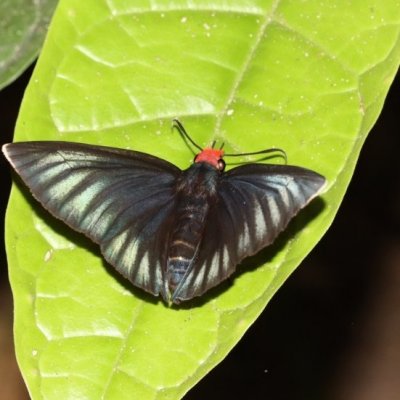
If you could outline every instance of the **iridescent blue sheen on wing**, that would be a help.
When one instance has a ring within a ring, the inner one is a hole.
[[[4,145],[3,151],[10,162],[29,188],[36,199],[56,217],[62,220],[74,229],[85,234],[100,246],[105,259],[134,284],[155,295],[165,292],[163,267],[166,262],[170,230],[175,209],[174,182],[181,172],[178,168],[164,160],[143,153],[119,149],[66,142],[26,142]]]
[[[202,294],[211,287],[215,286],[234,272],[237,266],[245,257],[255,254],[263,248],[272,243],[293,217],[315,197],[319,194],[325,183],[325,178],[315,172],[299,167],[279,165],[247,164],[233,169],[223,174],[218,183],[218,198],[215,207],[211,208],[206,220],[201,242],[195,259],[191,267],[174,294],[175,301],[186,300]]]

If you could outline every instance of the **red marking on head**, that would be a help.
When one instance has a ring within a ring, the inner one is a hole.
[[[220,170],[221,169],[221,165],[220,161],[221,161],[224,154],[224,152],[221,148],[220,150],[211,148],[204,148],[195,158],[195,162],[197,163],[199,162],[203,162],[207,163]]]

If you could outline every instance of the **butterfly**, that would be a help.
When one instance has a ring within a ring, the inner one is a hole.
[[[315,197],[320,193],[325,183],[325,178],[316,172],[296,166],[252,163],[239,166],[225,172],[224,152],[222,148],[214,149],[215,141],[211,147],[203,149],[192,140],[178,120],[174,120],[174,127],[199,150],[190,168],[182,170],[167,161],[142,152],[72,142],[38,141],[5,144],[2,149],[9,162],[42,206],[73,229],[84,234],[100,246],[102,257],[134,285],[156,296],[160,295],[169,304],[189,300],[202,294],[230,276],[242,260],[272,243],[293,217]],[[269,153],[275,151],[285,154],[281,149],[268,149],[254,153],[244,153],[240,155]]]

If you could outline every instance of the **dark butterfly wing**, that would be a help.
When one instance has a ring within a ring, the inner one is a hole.
[[[36,199],[48,210],[75,230],[82,232],[101,246],[101,250],[106,260],[135,285],[155,295],[166,293],[163,282],[163,267],[167,256],[170,228],[175,206],[174,183],[181,172],[177,167],[165,161],[143,153],[120,149],[66,142],[26,142],[8,144],[3,147],[4,154],[29,188]]]
[[[226,278],[233,273],[237,265],[246,257],[252,255],[273,242],[280,232],[286,227],[290,220],[320,192],[325,182],[325,178],[315,172],[298,167],[290,166],[255,164],[250,164],[235,168],[227,172],[221,177],[218,190],[219,200],[209,213],[199,251],[188,273],[182,281],[174,296],[178,300],[185,300],[200,295]]]

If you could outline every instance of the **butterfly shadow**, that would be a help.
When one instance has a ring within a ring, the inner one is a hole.
[[[83,234],[75,231],[64,222],[54,216],[35,199],[17,174],[13,174],[13,182],[20,192],[25,200],[38,218],[39,219],[45,221],[46,225],[58,235],[63,237],[78,247],[81,247],[88,251],[94,255],[96,254],[96,246],[99,247]],[[40,234],[43,234],[39,231]]]
[[[309,224],[314,219],[321,213],[326,206],[325,201],[319,197],[312,200],[306,208],[301,210],[290,222],[288,226],[277,238],[272,244],[266,247],[254,255],[246,258],[238,265],[235,272],[227,279],[208,291],[202,296],[173,306],[173,308],[182,309],[191,309],[201,307],[216,298],[235,285],[235,280],[242,275],[249,273],[270,262],[276,254],[280,252],[287,244],[291,240]]]

